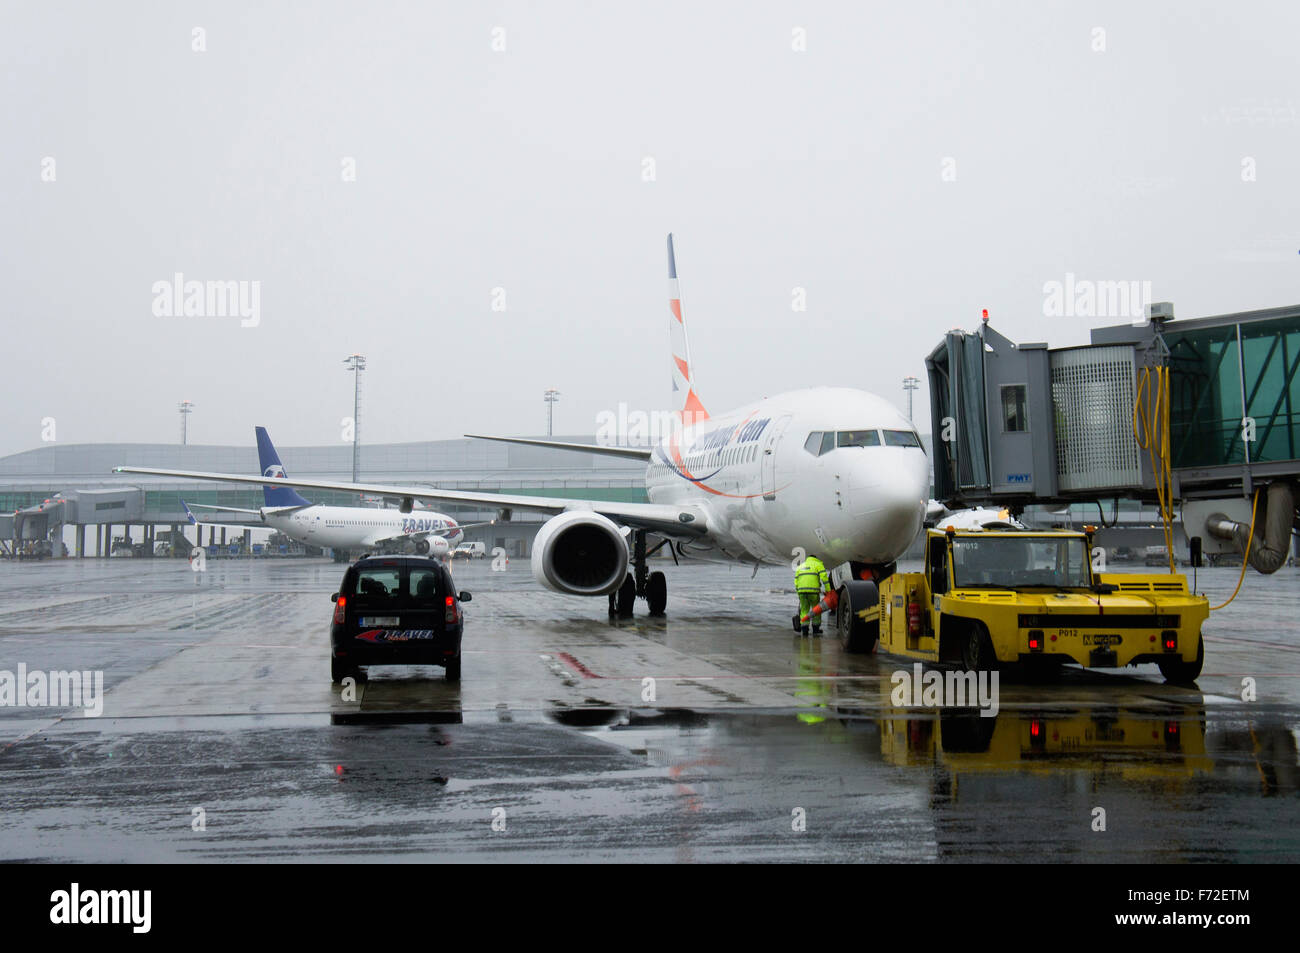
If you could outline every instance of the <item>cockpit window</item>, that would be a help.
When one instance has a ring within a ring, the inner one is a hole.
[[[835,448],[835,432],[825,432],[822,436],[822,441],[819,455],[827,453]]]
[[[875,430],[855,430],[851,431],[841,431],[837,433],[837,447],[872,447],[880,445],[880,439],[879,432]]]
[[[811,454],[815,456],[820,455],[820,451],[823,436],[822,432],[812,432],[809,436],[804,445],[804,449]]]
[[[907,447],[915,447],[919,448],[921,444],[916,434],[910,431],[885,430],[884,437],[886,446]]]

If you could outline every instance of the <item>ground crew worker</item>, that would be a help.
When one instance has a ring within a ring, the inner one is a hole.
[[[799,599],[799,617],[808,616],[820,600],[822,591],[829,583],[829,575],[824,565],[816,555],[809,554],[795,570],[795,586]],[[813,635],[821,635],[820,615],[811,617]],[[809,635],[809,627],[805,622],[800,629],[800,635],[805,636]]]

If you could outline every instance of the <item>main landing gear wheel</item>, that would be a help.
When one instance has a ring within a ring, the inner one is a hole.
[[[838,590],[838,603],[836,611],[837,634],[844,650],[851,653],[870,653],[875,646],[879,633],[879,619],[867,623],[857,615],[859,611],[878,604],[879,599],[878,590],[874,582],[866,581],[850,581]]]
[[[617,617],[622,618],[632,618],[636,593],[636,589],[634,579],[629,573],[625,579],[616,596],[615,606]]]
[[[1203,667],[1204,655],[1204,649],[1203,638],[1198,634],[1197,651],[1193,662],[1184,662],[1181,658],[1157,663],[1162,674],[1169,683],[1184,685],[1193,683],[1200,675]]]
[[[651,573],[647,581],[646,592],[646,598],[651,616],[661,616],[665,614],[667,599],[667,586],[666,575],[662,572],[657,571]]]

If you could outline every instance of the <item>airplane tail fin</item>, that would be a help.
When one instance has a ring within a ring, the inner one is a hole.
[[[182,498],[181,503],[188,520],[191,525],[198,525],[198,522],[195,516],[186,502]]]
[[[673,408],[684,428],[709,418],[695,390],[695,381],[685,320],[683,315],[680,290],[676,267],[673,237],[670,232],[667,241],[669,276],[670,332],[673,365],[672,370]]]
[[[288,477],[265,428],[258,425],[255,429],[262,477]],[[263,486],[264,502],[267,507],[310,506],[310,502],[297,493],[292,487],[275,487]]]

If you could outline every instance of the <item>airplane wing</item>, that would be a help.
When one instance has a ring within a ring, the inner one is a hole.
[[[696,506],[587,500],[498,493],[443,490],[428,487],[354,483],[138,467],[122,466],[114,468],[113,472],[170,477],[258,486],[289,486],[301,489],[330,490],[363,494],[380,494],[412,501],[421,500],[479,506],[508,512],[515,509],[552,515],[571,510],[593,511],[620,523],[675,539],[694,539],[708,533],[706,514]]]
[[[187,515],[189,523],[197,527],[209,526],[242,529],[254,529],[263,530],[268,528],[265,523],[251,524],[244,524],[225,522],[216,523],[198,520],[188,504],[182,499],[182,505]],[[194,505],[206,508],[217,509],[235,512],[257,512],[224,507],[206,506],[199,504]]]
[[[202,504],[189,504],[182,500],[182,504],[185,508],[187,513],[193,508],[212,510],[226,512],[232,512],[252,515],[260,517],[261,511],[253,509],[248,509]]]
[[[648,448],[640,448],[572,443],[525,438],[516,438],[468,434],[463,435],[471,438],[571,451],[583,452],[600,455],[606,455],[629,459],[635,459],[648,462],[652,458],[653,450]]]

